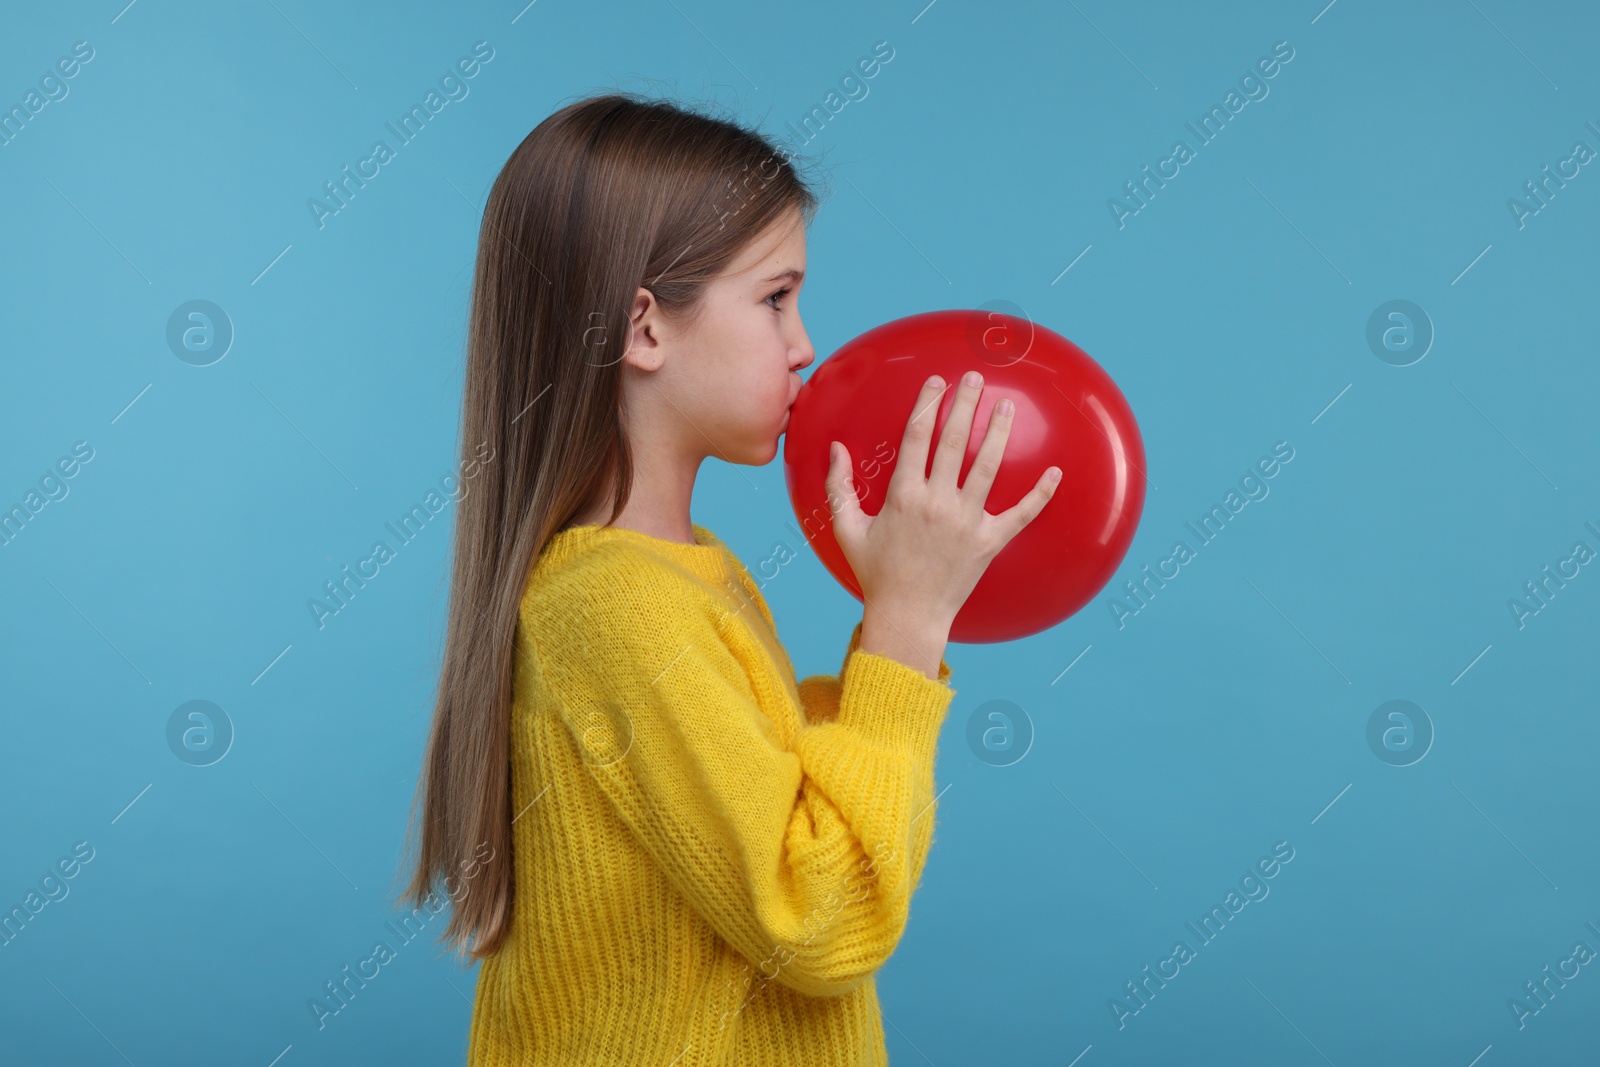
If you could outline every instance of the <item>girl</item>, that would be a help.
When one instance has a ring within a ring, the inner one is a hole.
[[[805,231],[818,203],[787,157],[754,131],[666,103],[616,93],[578,101],[542,121],[511,155],[487,198],[471,302],[462,441],[493,446],[473,491],[460,497],[450,612],[437,707],[416,801],[421,843],[406,903],[421,904],[442,878],[454,906],[443,940],[482,960],[468,1046],[471,1067],[589,1064],[884,1064],[887,1058],[873,974],[896,948],[932,837],[934,746],[953,695],[942,655],[954,617],[990,561],[1050,500],[1056,467],[1013,509],[994,517],[983,508],[1010,429],[1011,407],[999,404],[964,486],[956,485],[981,384],[962,384],[927,475],[931,432],[945,383],[931,378],[916,399],[884,504],[876,518],[860,510],[847,450],[836,443],[826,476],[836,536],[865,594],[840,674],[796,680],[763,597],[741,562],[689,513],[695,475],[706,457],[759,466],[772,460],[813,349],[794,306],[805,275]]]

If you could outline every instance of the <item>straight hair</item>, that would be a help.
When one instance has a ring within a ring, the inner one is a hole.
[[[622,351],[629,337],[630,309],[639,287],[647,288],[674,322],[694,323],[707,285],[757,237],[794,209],[808,226],[820,204],[787,151],[752,129],[679,103],[610,91],[570,103],[539,123],[515,149],[492,184],[480,228],[471,294],[459,445],[464,474],[456,518],[446,631],[435,708],[408,829],[410,881],[399,902],[414,908],[428,902],[441,882],[453,906],[440,942],[477,960],[497,952],[507,935],[513,908],[510,722],[518,610],[533,566],[551,537],[581,515],[604,506],[606,486],[615,485],[608,524],[620,515],[632,490],[633,462],[622,419]]]

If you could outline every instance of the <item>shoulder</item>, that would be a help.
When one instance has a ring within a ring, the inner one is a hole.
[[[635,635],[644,636],[674,631],[706,633],[719,613],[717,593],[700,577],[672,560],[634,542],[617,539],[597,539],[558,554],[555,558],[541,558],[532,568],[519,605],[519,620],[538,631],[541,646],[604,639],[613,644]]]
[[[723,685],[746,689],[748,668],[729,635],[739,616],[729,606],[729,594],[676,560],[628,539],[603,539],[586,544],[548,566],[535,567],[518,608],[518,644],[537,666],[544,685],[560,690],[569,702],[588,692],[644,694],[653,699],[660,696],[659,681],[671,669],[675,679],[698,678],[697,685]]]

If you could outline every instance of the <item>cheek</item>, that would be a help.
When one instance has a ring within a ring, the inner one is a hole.
[[[731,315],[724,321],[728,327],[713,344],[719,358],[713,361],[714,387],[723,417],[741,425],[765,428],[787,408],[791,386],[787,347],[775,317],[769,309],[763,308],[752,316]]]
[[[780,412],[787,407],[790,387],[787,350],[775,328],[755,333],[741,349],[741,364],[735,377],[743,384],[744,401],[754,409],[753,413],[766,413],[775,409]]]
[[[779,344],[775,350],[764,362],[767,367],[766,386],[769,392],[771,407],[780,411],[786,409],[789,403],[792,377],[787,356],[787,349]]]
[[[785,377],[774,372],[759,359],[752,359],[744,372],[735,377],[730,375],[729,386],[725,398],[735,419],[743,423],[764,426],[776,417],[780,417],[788,404],[789,387]]]

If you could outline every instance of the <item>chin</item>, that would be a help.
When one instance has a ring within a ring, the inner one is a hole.
[[[761,440],[749,441],[743,444],[735,451],[730,451],[717,457],[738,465],[763,466],[771,462],[781,451],[783,430],[779,429],[774,435]]]

